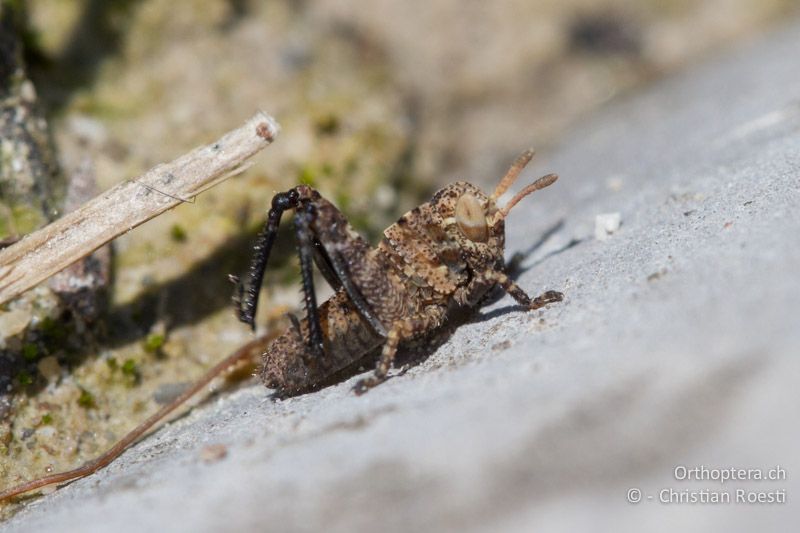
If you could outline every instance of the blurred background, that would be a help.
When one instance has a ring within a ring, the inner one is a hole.
[[[5,362],[8,386],[0,411],[0,471],[4,480],[25,479],[76,465],[98,453],[214,363],[251,337],[231,313],[228,274],[242,271],[272,195],[297,183],[310,183],[338,205],[374,243],[383,228],[446,182],[462,179],[481,184],[495,183],[518,153],[531,146],[543,153],[556,146],[576,121],[603,105],[719,51],[761,34],[799,10],[792,0],[599,0],[406,1],[302,0],[290,1],[34,0],[17,6],[24,61],[55,146],[61,173],[68,178],[89,161],[100,191],[213,140],[261,109],[278,119],[283,131],[250,170],[116,240],[108,316],[87,341],[85,331],[61,330],[54,316],[46,331],[11,343]],[[299,301],[291,242],[287,239],[267,277],[272,280],[262,310],[295,307]],[[15,219],[18,234],[32,230]]]

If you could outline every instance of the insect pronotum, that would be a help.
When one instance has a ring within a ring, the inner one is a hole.
[[[256,350],[262,351],[261,378],[265,385],[284,395],[309,391],[329,382],[338,372],[381,350],[373,375],[358,381],[354,389],[359,395],[386,379],[400,343],[433,335],[458,308],[476,308],[491,289],[498,285],[525,308],[534,309],[562,300],[563,294],[552,290],[532,299],[504,271],[505,217],[523,197],[554,183],[558,177],[551,173],[526,186],[501,208],[496,201],[515,181],[534,154],[530,149],[519,156],[490,196],[467,182],[456,182],[436,192],[430,201],[406,213],[387,229],[377,247],[370,246],[349,224],[343,213],[311,187],[301,185],[275,196],[265,225],[256,242],[247,281],[232,277],[238,287],[234,299],[240,320],[253,327],[264,272],[283,212],[293,208],[304,295],[305,318],[301,320],[290,314],[290,327],[272,339],[259,338],[244,346],[209,371],[196,385],[130,432],[105,454],[71,471],[53,474],[15,486],[0,493],[0,501],[38,488],[87,476],[110,463],[139,437],[220,373]],[[315,264],[336,292],[318,307],[311,265]]]

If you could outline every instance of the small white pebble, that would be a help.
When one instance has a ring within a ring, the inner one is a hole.
[[[109,135],[106,126],[100,121],[85,115],[73,115],[67,121],[67,126],[70,132],[76,137],[97,146],[105,144],[108,140]]]
[[[607,240],[610,236],[618,230],[621,224],[621,215],[618,211],[614,213],[597,214],[595,221],[595,238],[598,240],[603,241]]]
[[[49,439],[53,437],[57,433],[54,427],[48,426],[44,426],[37,429],[36,433],[38,437]]]
[[[396,194],[393,188],[384,185],[377,188],[374,194],[374,200],[377,206],[382,209],[386,209],[390,207],[394,202],[396,198]]]
[[[7,338],[18,334],[25,330],[32,318],[32,315],[30,311],[23,309],[17,309],[0,313],[0,336]]]
[[[37,97],[35,88],[33,84],[30,80],[24,80],[20,87],[20,95],[24,101],[33,103]]]

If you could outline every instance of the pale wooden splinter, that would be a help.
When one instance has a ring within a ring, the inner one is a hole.
[[[0,251],[0,304],[5,303],[110,241],[148,220],[210,188],[244,169],[243,163],[273,141],[279,130],[277,121],[260,111],[239,128],[228,133],[214,143],[198,148],[169,163],[158,165],[139,177],[126,181],[103,193],[54,222],[26,236],[14,244]]]

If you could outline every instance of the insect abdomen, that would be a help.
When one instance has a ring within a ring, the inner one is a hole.
[[[297,393],[312,388],[332,375],[359,360],[383,343],[385,339],[373,330],[360,315],[343,290],[339,290],[328,300],[321,305],[318,311],[323,335],[324,355],[320,360],[309,350],[307,322],[303,320],[299,332],[292,326],[271,343],[262,357],[262,366],[261,377],[266,386],[284,393]]]

